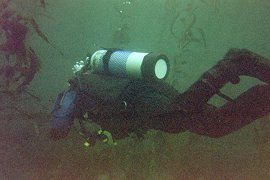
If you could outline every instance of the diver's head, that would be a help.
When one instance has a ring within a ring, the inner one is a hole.
[[[73,123],[74,116],[75,110],[76,98],[77,94],[75,90],[71,89],[68,90],[59,94],[57,98],[54,106],[52,112],[51,130],[50,134],[52,139],[57,140],[66,137],[70,130],[71,126]]]

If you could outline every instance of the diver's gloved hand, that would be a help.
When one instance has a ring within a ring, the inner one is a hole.
[[[50,135],[53,140],[57,140],[66,137],[70,130],[71,126],[73,123],[73,116],[75,109],[76,98],[76,94],[75,90],[71,89],[68,90],[59,94],[57,98],[54,106],[52,112],[52,119],[51,130]]]

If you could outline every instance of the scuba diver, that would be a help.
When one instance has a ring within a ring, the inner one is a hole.
[[[79,119],[82,134],[89,140],[93,142],[100,137],[101,133],[89,132],[85,126],[86,119],[98,124],[101,128],[109,131],[115,139],[127,137],[129,133],[135,133],[140,136],[149,129],[159,130],[170,133],[176,133],[187,131],[206,136],[216,138],[224,136],[238,130],[257,119],[266,115],[270,112],[270,60],[257,54],[245,49],[230,49],[218,63],[206,72],[184,92],[180,93],[164,81],[168,75],[169,67],[167,56],[151,53],[140,53],[125,51],[117,49],[104,49],[96,52],[88,56],[84,62],[77,63],[73,68],[77,71],[74,76],[69,82],[70,86],[67,90],[59,94],[56,100],[52,113],[52,118],[51,137],[55,140],[63,138],[67,136],[75,119]],[[249,76],[261,80],[264,84],[254,86],[241,94],[236,99],[232,99],[219,91],[226,84],[230,82],[236,85],[240,80],[239,76]],[[227,103],[220,107],[215,107],[207,102],[215,95],[218,95],[227,100]]]

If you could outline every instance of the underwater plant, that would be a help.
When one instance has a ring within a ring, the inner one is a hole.
[[[196,16],[193,11],[192,13],[188,14],[187,16],[181,17],[181,13],[178,13],[175,18],[173,23],[171,25],[170,29],[171,33],[178,42],[177,44],[178,48],[181,52],[185,50],[189,44],[194,42],[197,43],[202,43],[202,44],[205,48],[206,44],[206,37],[205,33],[203,29],[199,27],[195,27],[196,20],[197,20]],[[182,31],[178,34],[176,31],[176,29],[175,25],[179,19],[180,23],[184,27]]]
[[[33,15],[29,14],[29,12],[25,12],[19,7],[16,6],[16,3],[26,3],[24,2],[15,1],[9,0],[4,0],[0,2],[0,56],[1,60],[0,69],[0,92],[8,94],[14,96],[23,92],[26,91],[26,87],[31,83],[36,74],[40,69],[40,60],[35,51],[27,42],[27,36],[29,32],[34,32],[43,40],[57,50],[62,54],[48,39],[46,35],[42,31],[39,27]],[[34,8],[45,8],[46,4],[44,0],[39,0],[40,6]]]
[[[128,24],[124,24],[122,25],[114,32],[113,37],[113,46],[118,47],[120,47],[128,45],[130,41],[129,32],[129,28]]]
[[[129,31],[130,30],[128,21],[130,17],[129,14],[130,9],[132,6],[134,2],[135,1],[129,0],[125,0],[120,2],[120,5],[117,1],[117,4],[114,5],[114,9],[119,15],[120,20],[119,25],[113,34],[112,42],[112,46],[115,47],[122,48],[126,47],[129,43],[130,42]]]
[[[208,6],[212,6],[214,8],[215,12],[219,12],[219,0],[200,0],[201,2]]]
[[[202,28],[196,25],[197,21],[196,11],[198,8],[195,2],[197,2],[195,0],[189,1],[185,4],[184,1],[178,1],[168,0],[167,5],[166,11],[170,11],[171,10],[174,14],[174,15],[171,20],[170,27],[170,33],[174,38],[176,42],[177,53],[176,54],[173,59],[172,74],[179,73],[181,73],[181,71],[177,70],[180,64],[184,64],[188,62],[181,60],[185,52],[189,50],[189,46],[195,43],[199,44],[204,47],[206,47],[206,34]],[[174,85],[175,84],[176,84],[177,79],[174,77],[180,77],[178,76],[173,75],[170,79],[170,83]],[[178,7],[177,9],[174,7]],[[173,9],[168,9],[171,8]]]

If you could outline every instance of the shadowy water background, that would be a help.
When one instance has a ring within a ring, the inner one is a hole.
[[[42,61],[42,69],[29,87],[30,91],[39,97],[41,102],[24,95],[15,100],[5,97],[1,97],[0,126],[0,175],[1,179],[269,179],[270,175],[270,132],[270,116],[265,117],[234,133],[223,138],[213,139],[200,136],[187,132],[179,134],[169,134],[151,130],[141,139],[129,137],[125,139],[117,141],[117,145],[112,147],[105,144],[97,144],[93,147],[83,148],[83,141],[73,129],[67,138],[56,142],[49,140],[48,135],[50,116],[49,112],[59,91],[67,88],[67,81],[72,75],[72,67],[76,61],[85,58],[86,53],[94,51],[101,47],[114,47],[118,46],[125,49],[144,52],[160,52],[168,55],[172,65],[178,71],[173,71],[168,81],[181,92],[187,88],[205,71],[221,59],[228,49],[233,47],[247,48],[269,58],[270,1],[266,0],[159,0],[131,0],[127,1],[119,0],[60,0],[56,1],[48,0],[44,14],[36,17],[41,29],[47,34],[50,40],[64,53],[64,57],[35,34],[31,34],[28,38]],[[222,91],[230,96],[235,97],[248,88],[260,82],[251,78],[242,78],[238,86],[227,85]],[[183,34],[185,30],[193,35],[193,39],[183,48]],[[210,101],[216,105],[220,105],[226,101],[216,97]],[[195,16],[196,21],[189,30],[187,27]],[[5,108],[15,105],[20,109]]]

